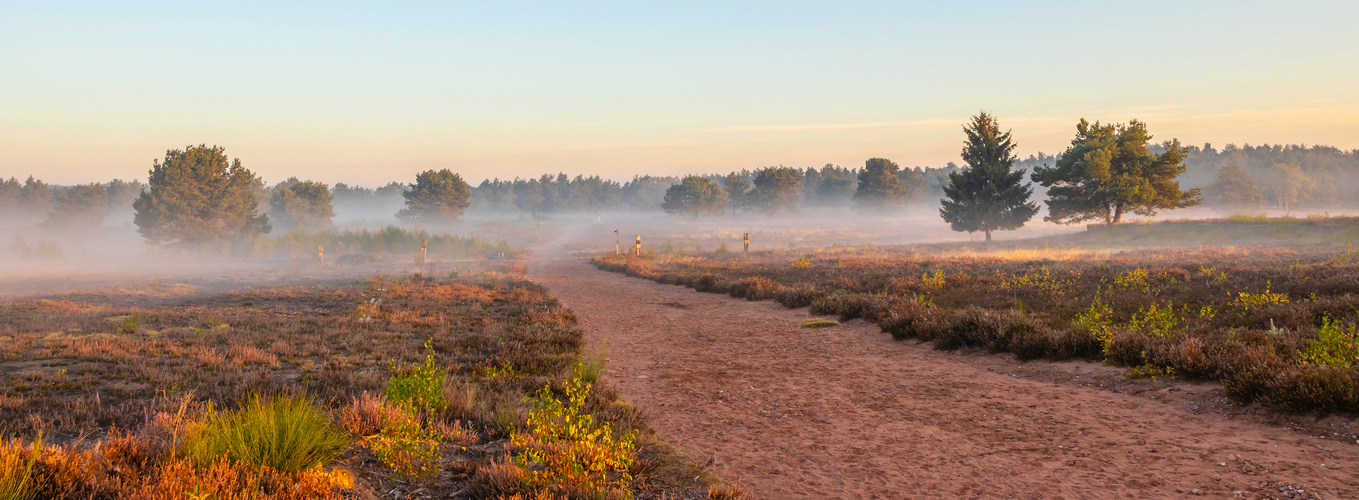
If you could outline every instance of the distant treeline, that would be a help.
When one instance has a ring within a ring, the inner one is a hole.
[[[1206,206],[1235,210],[1274,207],[1285,209],[1359,208],[1359,150],[1346,151],[1330,146],[1277,145],[1239,146],[1230,144],[1220,150],[1207,143],[1202,146],[1184,146],[1186,173],[1179,178],[1183,187],[1202,187]],[[640,175],[622,183],[594,176],[560,174],[510,180],[492,179],[471,187],[470,212],[528,214],[593,213],[609,211],[660,212],[666,190],[681,180],[679,176]],[[146,187],[137,180],[62,186],[50,185],[30,176],[25,180],[0,180],[0,223],[7,226],[38,224],[56,227],[86,224],[110,215],[131,213],[132,202]],[[770,212],[783,208],[856,206],[854,198],[864,168],[827,165],[820,167],[773,167],[703,176],[724,187],[732,180],[747,187],[733,193],[733,209]],[[261,213],[269,214],[279,230],[314,219],[300,219],[291,224],[287,213],[290,197],[279,194],[307,185],[326,189],[334,213],[316,214],[318,219],[337,217],[343,220],[392,217],[406,204],[402,194],[411,185],[397,181],[374,189],[338,183],[331,187],[290,178],[271,187],[260,184],[255,191]],[[949,175],[960,167],[951,162],[944,166],[903,168],[896,174],[905,186],[905,204],[937,204]],[[777,173],[783,197],[758,196],[760,173]],[[1057,162],[1056,156],[1039,153],[1017,161],[1015,167],[1027,171]],[[770,203],[786,204],[771,208]]]

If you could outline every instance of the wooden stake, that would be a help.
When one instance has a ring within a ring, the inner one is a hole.
[[[615,230],[616,242],[616,255],[621,256],[621,242],[619,236],[619,230]]]
[[[641,244],[641,236],[637,234],[636,239],[635,247],[636,249],[636,256],[640,256],[642,242]]]
[[[422,264],[427,262],[427,240],[422,240],[421,259]]]
[[[743,233],[744,248],[744,252],[748,253],[749,249],[750,240],[749,235],[749,233]]]
[[[324,263],[324,245],[318,245],[317,256],[317,261],[320,263]]]

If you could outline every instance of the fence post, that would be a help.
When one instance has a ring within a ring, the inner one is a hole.
[[[749,233],[743,233],[744,250],[745,254],[749,252],[749,246],[750,242]]]
[[[422,240],[421,257],[421,264],[427,263],[427,240]]]
[[[641,244],[641,236],[637,234],[636,239],[635,247],[636,249],[636,256],[640,256],[642,242]]]
[[[317,259],[318,263],[324,263],[324,245],[318,245],[317,255]]]
[[[619,230],[615,230],[616,244],[615,252],[617,256],[621,256],[621,243],[619,234]]]

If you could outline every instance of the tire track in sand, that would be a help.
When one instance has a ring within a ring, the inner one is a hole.
[[[608,343],[609,363],[604,376],[644,412],[655,429],[701,463],[714,458],[713,471],[762,498],[1093,498],[1181,498],[1198,493],[1213,497],[1274,498],[1282,485],[1291,485],[1328,498],[1359,498],[1359,446],[1316,439],[1281,428],[1228,420],[1217,414],[1195,414],[1154,400],[1096,389],[1013,378],[967,363],[967,357],[938,353],[926,345],[893,341],[874,325],[858,321],[827,329],[799,329],[807,310],[790,310],[772,302],[751,302],[597,270],[582,259],[560,258],[536,261],[531,278],[546,284],[577,316],[590,344]]]

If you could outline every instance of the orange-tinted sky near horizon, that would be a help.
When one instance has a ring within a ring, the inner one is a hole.
[[[411,179],[420,169],[451,168],[470,181],[563,172],[624,180],[636,174],[707,173],[768,166],[861,165],[868,157],[888,157],[907,167],[958,161],[962,123],[983,108],[1015,133],[1021,155],[1061,152],[1079,119],[1147,122],[1154,137],[1195,144],[1296,143],[1359,149],[1359,33],[1349,25],[1359,12],[1352,2],[1149,2],[1133,13],[1075,2],[945,5],[874,1],[832,5],[753,2],[736,7],[718,2],[659,7],[607,2],[570,6],[541,3],[368,5],[348,2],[280,7],[268,3],[219,6],[141,3],[113,6],[76,2],[61,4],[6,4],[0,24],[0,177],[34,177],[58,184],[140,178],[166,149],[201,143],[221,145],[272,184],[290,176],[370,186]]]

